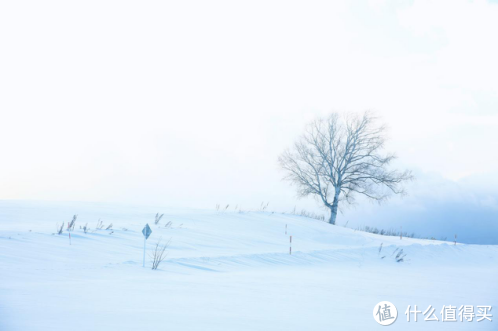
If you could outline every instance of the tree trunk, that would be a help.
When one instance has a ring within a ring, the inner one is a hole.
[[[331,208],[331,215],[329,221],[330,224],[335,225],[337,214],[338,208],[338,204],[339,198],[337,194],[334,198]]]

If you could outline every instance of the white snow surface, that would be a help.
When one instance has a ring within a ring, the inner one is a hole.
[[[468,245],[437,241],[381,236],[330,225],[325,222],[293,215],[256,211],[221,211],[128,206],[111,204],[0,201],[0,331],[62,330],[319,330],[379,330],[384,328],[373,319],[373,309],[378,302],[390,301],[398,308],[398,318],[389,330],[498,330],[498,247],[491,245]],[[493,321],[451,322],[426,322],[420,313],[417,322],[408,322],[404,313],[409,304],[423,311],[431,304],[439,318],[442,306],[481,305],[492,306]],[[143,237],[141,231],[147,222],[153,231],[147,242],[148,254],[159,239],[171,241],[167,258],[157,270],[151,270],[148,256],[146,269],[142,267]],[[79,214],[70,244],[67,230],[61,235],[55,234],[56,223],[69,222],[74,214]],[[404,262],[396,262],[393,255],[396,248],[402,248],[406,256]],[[113,230],[95,230],[99,217],[106,225],[113,224]],[[156,211],[165,214],[158,226],[153,223]],[[86,234],[79,228],[87,223],[92,230]],[[292,255],[289,254],[289,235],[292,235]]]

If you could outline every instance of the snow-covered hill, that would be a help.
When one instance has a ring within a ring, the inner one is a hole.
[[[1,201],[0,206],[0,331],[60,330],[373,330],[384,328],[375,322],[372,312],[377,302],[390,301],[398,308],[398,320],[389,327],[394,330],[496,330],[498,315],[491,321],[453,322],[424,322],[423,314],[418,315],[418,322],[408,322],[404,313],[409,304],[423,311],[431,304],[439,318],[443,306],[492,306],[494,314],[498,303],[498,246],[467,245],[425,240],[380,236],[329,225],[321,221],[298,216],[256,211],[226,211],[186,210],[102,204]],[[143,238],[141,231],[147,222],[153,231],[147,243],[149,253],[158,240],[171,240],[167,258],[156,271],[142,266]],[[57,224],[70,221],[74,213],[78,215],[75,229],[71,234],[71,246],[67,230],[61,235],[55,234]],[[107,226],[112,223],[112,230],[95,230],[99,218]],[[165,213],[159,224],[154,225],[154,215],[158,212]],[[395,257],[403,248],[404,262],[396,262]],[[86,233],[79,227],[88,224],[92,231]],[[292,234],[292,255],[289,254],[290,236]]]

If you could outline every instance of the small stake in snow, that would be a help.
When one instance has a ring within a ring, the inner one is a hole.
[[[69,232],[69,240],[71,246],[71,234]]]
[[[148,224],[145,224],[147,225],[143,228],[142,232],[144,236],[144,243],[143,260],[143,267],[145,267],[145,259],[146,245],[146,241],[152,232],[152,231]]]
[[[457,237],[456,233],[455,235],[455,239],[454,244],[455,246],[457,242],[456,243]]]
[[[290,236],[290,242],[289,253],[291,256],[292,252],[292,236]]]
[[[285,229],[285,233],[287,236],[287,225],[286,223]]]
[[[402,240],[402,225],[400,228],[400,240]]]

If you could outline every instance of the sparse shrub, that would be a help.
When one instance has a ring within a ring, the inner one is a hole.
[[[364,226],[360,227],[360,226],[353,230],[357,231],[361,231],[370,233],[375,234],[387,236],[399,236],[400,238],[405,237],[410,238],[414,238],[430,240],[437,240],[434,236],[426,237],[420,236],[414,233],[411,233],[399,231],[392,229],[387,230],[381,229],[379,229],[375,227]],[[439,240],[443,241],[447,241],[447,237],[443,237]]]
[[[403,249],[400,249],[396,255],[395,259],[397,263],[402,262],[404,262],[404,256],[405,258],[407,254],[404,254]]]
[[[88,223],[87,223],[83,226],[83,230],[85,234],[88,233],[89,229],[88,227]]]
[[[292,210],[291,214],[304,217],[310,218],[322,221],[325,221],[325,216],[311,212],[309,212],[303,209],[299,212],[296,211],[296,207],[294,207],[293,212]]]
[[[399,247],[395,249],[391,255],[392,256],[394,256],[395,261],[398,262],[402,262],[406,261],[403,259],[405,258],[407,254],[405,253],[404,253],[403,249],[400,249]]]
[[[165,215],[163,214],[159,214],[158,212],[155,216],[155,221],[154,221],[156,225],[160,222],[161,218]]]
[[[96,227],[97,230],[101,230],[104,226],[103,222],[99,219]]]
[[[413,238],[417,237],[414,233],[408,234],[410,233],[398,231],[393,229],[386,230],[382,229],[379,229],[375,227],[363,226],[365,227],[357,227],[356,230],[380,235],[389,236],[398,236],[402,237]]]
[[[67,230],[69,231],[73,231],[75,226],[76,218],[77,220],[77,215],[74,215],[72,220],[68,224]]]
[[[63,231],[64,223],[64,221],[60,227],[58,225],[56,226],[57,230],[57,232],[56,230],[57,234],[61,235]]]
[[[165,224],[165,228],[171,228],[173,223],[171,222],[173,221],[170,221]]]
[[[380,256],[383,248],[383,243],[381,243],[378,251],[378,255]],[[384,259],[386,256],[384,255],[380,257],[382,258],[380,259]]]
[[[171,240],[169,240],[164,244],[162,244],[161,239],[156,243],[156,244],[153,251],[151,256],[152,260],[152,270],[157,270],[160,264],[166,259],[167,255],[166,250],[169,246]]]
[[[113,225],[112,223],[105,229],[107,230],[111,230]]]

